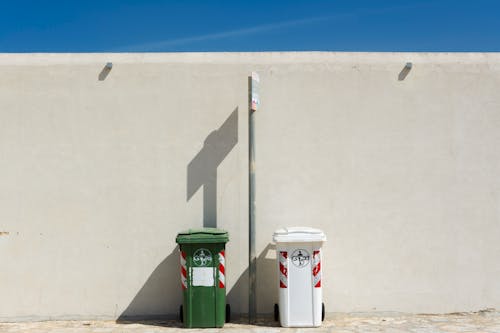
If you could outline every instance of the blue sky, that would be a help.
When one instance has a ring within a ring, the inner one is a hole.
[[[56,1],[0,0],[0,52],[172,52],[195,51],[420,51],[500,51],[500,0],[484,0],[456,1],[442,0],[412,1],[378,0],[308,1],[212,1],[106,0]]]

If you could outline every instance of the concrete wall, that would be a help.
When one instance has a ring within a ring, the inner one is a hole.
[[[324,299],[328,311],[377,311],[448,312],[500,307],[500,192],[500,54],[281,53],[219,54],[0,54],[0,320],[51,318],[111,318],[175,314],[181,301],[177,251],[174,239],[179,230],[214,224],[229,231],[231,240],[227,247],[228,297],[235,313],[247,312],[248,200],[248,74],[256,70],[261,76],[261,110],[256,114],[257,178],[258,313],[270,313],[276,298],[276,273],[271,234],[278,227],[296,225],[319,227],[329,236],[324,251]],[[401,72],[407,60],[414,63],[409,73]],[[106,62],[114,62],[110,72],[103,69]]]

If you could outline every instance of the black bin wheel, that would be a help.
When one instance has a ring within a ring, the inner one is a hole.
[[[274,319],[275,321],[279,321],[279,306],[278,304],[274,304]]]
[[[180,305],[179,310],[179,319],[182,324],[183,322],[183,305]]]
[[[325,306],[323,302],[322,305],[322,313],[321,320],[324,321],[325,317]]]
[[[230,304],[226,304],[225,313],[226,314],[225,321],[226,323],[230,322],[231,318],[231,313]]]

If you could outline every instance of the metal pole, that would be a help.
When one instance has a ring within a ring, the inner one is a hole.
[[[256,318],[256,267],[255,234],[255,212],[256,208],[255,195],[255,147],[254,136],[255,112],[252,108],[252,78],[249,76],[249,126],[248,130],[249,134],[249,323],[254,323]]]

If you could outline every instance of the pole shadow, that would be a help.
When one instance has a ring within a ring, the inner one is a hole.
[[[210,133],[204,141],[204,145],[200,152],[190,162],[187,167],[187,201],[189,201],[198,190],[203,186],[203,227],[217,227],[217,168],[238,142],[238,108],[235,109],[220,127],[220,128]]]
[[[179,262],[179,251],[177,246],[155,269],[126,309],[121,313],[116,322],[123,324],[141,323],[147,325],[171,327],[183,327],[178,318],[178,310],[182,302],[182,295],[180,287]],[[230,115],[218,129],[211,132],[206,138],[202,149],[187,166],[187,202],[203,185],[203,227],[217,227],[217,168],[238,142],[238,108],[236,107]],[[104,68],[103,73],[108,74],[109,70]]]

